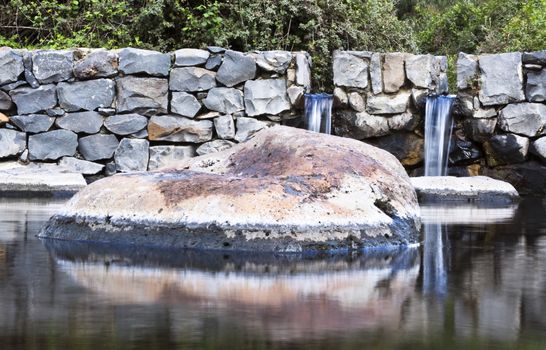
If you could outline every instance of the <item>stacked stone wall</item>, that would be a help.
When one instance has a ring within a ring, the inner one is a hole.
[[[296,107],[301,107],[304,93],[310,90],[310,58],[306,53],[277,51],[243,53],[210,46],[208,50],[184,49],[169,53],[129,48],[111,51],[100,49],[52,50],[29,51],[0,48],[0,161],[14,159],[24,162],[56,162],[70,169],[90,175],[153,169],[171,164],[178,159],[225,149],[248,138],[257,131],[273,123],[289,124],[301,116]]]

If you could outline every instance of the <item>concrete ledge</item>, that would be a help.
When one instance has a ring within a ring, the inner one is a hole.
[[[447,201],[458,201],[473,202],[477,201],[501,203],[512,203],[518,199],[519,195],[515,188],[509,183],[484,176],[466,177],[439,176],[437,177],[415,177],[410,179],[415,188],[420,202]]]
[[[53,164],[33,165],[24,166],[17,163],[0,163],[0,195],[5,196],[57,196],[72,195],[88,185],[81,174],[69,172]]]

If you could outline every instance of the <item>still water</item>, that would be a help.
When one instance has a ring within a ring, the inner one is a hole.
[[[39,240],[35,235],[50,215],[62,206],[63,201],[0,199],[0,349],[285,349],[389,349],[483,349],[546,349],[546,199],[528,199],[513,207],[495,208],[472,206],[445,207],[438,205],[423,208],[424,224],[423,244],[420,248],[372,251],[348,257],[253,256],[224,253],[167,251]]]

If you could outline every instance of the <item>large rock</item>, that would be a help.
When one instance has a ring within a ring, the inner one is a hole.
[[[60,128],[72,131],[78,133],[94,134],[99,132],[103,124],[104,119],[98,112],[90,111],[84,112],[68,113],[61,117],[57,118],[55,124]]]
[[[205,143],[200,146],[196,149],[196,153],[201,156],[206,154],[224,151],[234,146],[236,143],[232,141],[217,139],[218,140],[213,140]]]
[[[397,114],[405,112],[407,108],[410,99],[411,93],[410,91],[402,91],[398,93],[393,95],[379,94],[380,95],[368,94],[366,110],[370,114]]]
[[[69,79],[73,77],[73,59],[74,53],[70,50],[40,50],[32,52],[32,73],[39,82],[41,84],[46,84],[69,80]]]
[[[384,55],[383,70],[383,91],[389,93],[393,93],[398,91],[404,85],[406,77],[405,72],[404,66],[404,62],[406,58],[411,56],[406,53],[394,52],[396,53],[387,53]],[[379,92],[374,91],[374,95]]]
[[[169,73],[171,62],[171,57],[169,54],[165,54],[155,51],[131,48],[125,48],[119,51],[119,70],[125,74],[146,74],[151,76],[166,77]]]
[[[214,119],[214,124],[215,128],[218,138],[223,139],[233,139],[235,136],[235,126],[233,118],[231,115],[222,115]]]
[[[483,55],[479,56],[479,63],[481,74],[481,88],[479,96],[481,102],[484,106],[505,104],[522,101],[526,98],[523,92],[523,78],[521,58],[521,53],[504,53],[500,54]]]
[[[57,103],[57,94],[55,85],[51,84],[49,85],[43,85],[36,89],[28,87],[21,87],[11,91],[9,93],[17,107],[18,114],[25,114],[38,113],[55,107]]]
[[[459,53],[456,65],[457,65],[457,89],[461,90],[470,88],[474,86],[474,81],[478,79],[478,56],[466,54],[461,52]]]
[[[295,55],[296,69],[296,84],[305,87],[306,90],[310,90],[311,84],[311,59],[309,54],[300,52]]]
[[[60,107],[67,111],[72,111],[87,110],[92,111],[97,109],[111,106],[115,95],[115,85],[113,80],[107,79],[95,79],[97,80],[92,80],[68,83],[62,82],[57,85],[57,91]]]
[[[532,142],[529,151],[538,157],[544,162],[546,163],[546,137],[542,137]]]
[[[148,123],[148,119],[144,116],[137,114],[132,113],[130,114],[124,114],[114,115],[107,118],[104,122],[104,126],[111,132],[118,135],[128,135],[136,133],[146,128]]]
[[[393,133],[386,136],[373,139],[366,140],[368,143],[385,150],[392,154],[405,166],[415,166],[424,161],[424,140],[413,133],[407,132],[396,132],[398,133]]]
[[[129,112],[133,112],[145,115],[152,115],[164,113],[168,112],[168,80],[159,78],[139,78],[130,76],[117,79],[117,104],[116,109],[118,113]]]
[[[0,52],[0,85],[8,84],[17,81],[19,77],[24,71],[23,58],[10,49],[2,49]]]
[[[546,105],[538,103],[525,103],[509,104],[500,111],[499,118],[499,125],[502,130],[530,137],[538,136],[540,134],[546,134]]]
[[[411,82],[417,87],[431,90],[434,86],[433,85],[436,72],[435,67],[435,62],[436,58],[429,54],[425,55],[412,55],[407,57],[405,61],[405,65],[406,75]]]
[[[416,194],[404,169],[391,154],[359,141],[284,127],[275,127],[259,133],[250,142],[232,147],[228,150],[186,160],[175,169],[126,175],[118,175],[94,182],[72,199],[65,209],[55,216],[41,233],[40,237],[160,246],[285,252],[322,251],[330,249],[356,251],[368,246],[417,243],[419,239],[420,218]]]
[[[341,111],[336,114],[336,134],[344,137],[348,137],[361,140],[372,137],[384,136],[390,133],[387,117],[371,115],[365,112],[356,113],[351,111]]]
[[[115,152],[114,157],[117,171],[123,172],[146,171],[148,167],[149,153],[149,142],[146,140],[123,138]]]
[[[243,92],[237,89],[233,88],[226,88],[220,87],[218,88],[214,88],[209,91],[207,96],[205,100],[203,101],[205,106],[210,110],[217,111],[224,114],[232,114],[238,111],[244,110]]]
[[[529,147],[529,139],[527,138],[512,134],[499,134],[491,137],[488,141],[483,144],[486,155],[487,164],[492,167],[502,165],[522,162],[526,160]]]
[[[510,203],[515,201],[520,197],[516,190],[510,183],[494,179],[484,176],[464,177],[442,176],[429,176],[427,177],[415,177],[410,179],[415,188],[420,202],[427,201],[453,201],[476,202],[476,201],[493,203]]]
[[[115,151],[119,144],[119,142],[115,135],[107,134],[96,134],[80,138],[78,144],[78,150],[86,160],[92,161],[104,159],[109,159],[113,156]]]
[[[169,89],[175,91],[184,91],[188,92],[205,91],[217,86],[216,85],[216,72],[201,68],[195,67],[186,67],[182,68],[175,68],[171,70],[169,84]]]
[[[292,54],[287,51],[261,51],[256,54],[256,62],[259,67],[264,70],[270,72],[275,72],[280,74],[284,74],[289,66],[291,62],[292,58]]]
[[[535,102],[544,102],[546,99],[546,69],[544,69],[535,72],[531,71],[527,73],[526,94],[528,101]]]
[[[19,132],[14,130],[4,129],[0,129],[0,159],[2,158],[19,155],[26,149],[26,134],[23,132]]]
[[[245,81],[253,79],[256,75],[256,60],[250,55],[244,54],[240,52],[228,50],[224,55],[224,59],[222,64],[218,70],[216,78],[218,81],[228,87],[232,87]]]
[[[196,97],[188,93],[184,92],[180,92],[174,91],[171,98],[171,112],[180,115],[191,118],[195,117],[201,108],[201,104]]]
[[[81,80],[112,77],[118,74],[118,56],[115,52],[99,49],[100,50],[95,50],[85,55],[74,63],[74,67],[73,69],[75,77]]]
[[[195,147],[193,146],[183,146],[165,145],[160,146],[153,146],[149,148],[149,160],[148,169],[153,170],[166,167],[173,167],[177,165],[181,161],[186,158],[190,158],[196,156]]]
[[[368,59],[343,51],[334,51],[333,64],[334,84],[337,86],[361,88],[365,89],[368,85],[368,73],[369,63]]]
[[[210,54],[207,50],[186,48],[184,49],[180,49],[174,52],[175,60],[174,64],[176,67],[187,66],[196,66],[205,64],[209,58]]]
[[[256,116],[266,114],[270,114],[275,115],[287,110],[290,110],[291,106],[286,93],[286,81],[283,79],[265,79],[263,80],[250,80],[245,83],[244,88],[244,101],[247,115],[252,116]]]
[[[238,117],[236,121],[237,129],[234,139],[239,142],[243,142],[251,138],[255,134],[259,131],[271,125],[270,123],[254,119],[255,118]]]
[[[55,160],[64,156],[72,156],[75,154],[78,144],[77,135],[71,131],[65,130],[56,130],[29,136],[28,146],[29,152],[29,160]]]
[[[148,126],[148,140],[155,141],[188,142],[195,143],[199,143],[208,141],[212,139],[213,126],[213,122],[209,120],[194,120],[178,116],[164,115],[166,116],[155,116],[150,119]]]
[[[58,165],[63,168],[67,169],[68,171],[82,174],[87,175],[94,175],[100,173],[104,168],[103,164],[96,163],[71,157],[64,157],[59,161]]]
[[[17,115],[10,117],[10,121],[14,124],[21,130],[28,133],[38,133],[48,131],[54,123],[55,119],[45,114],[30,114],[26,115]]]

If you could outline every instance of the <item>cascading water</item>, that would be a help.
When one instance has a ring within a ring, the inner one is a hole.
[[[331,114],[333,102],[333,95],[322,93],[317,94],[305,94],[305,126],[307,130],[329,134],[331,134]]]
[[[455,98],[452,96],[428,96],[426,102],[425,129],[425,176],[443,176],[447,174],[448,154],[450,146],[451,134],[453,126],[453,120],[451,115],[451,111]]]

